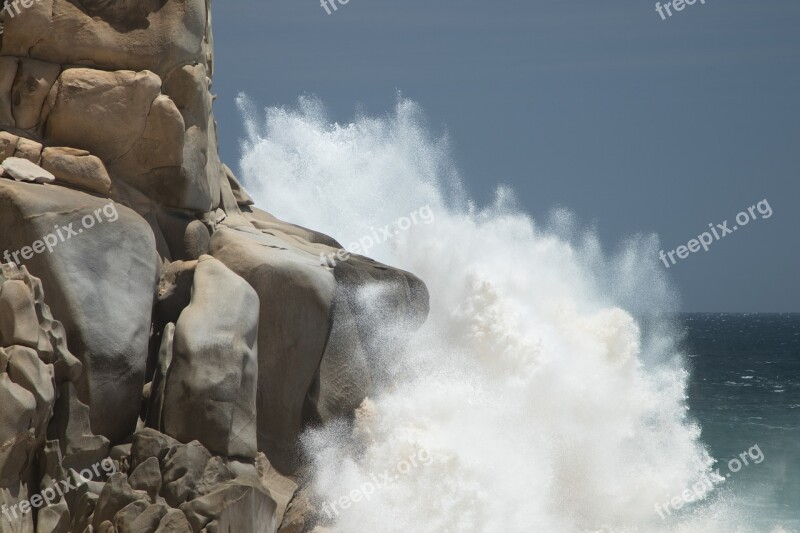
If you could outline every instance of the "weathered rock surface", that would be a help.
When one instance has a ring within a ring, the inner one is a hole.
[[[160,73],[165,73],[178,66],[192,62],[202,55],[207,21],[207,4],[200,0],[145,1],[134,4],[112,4],[101,2],[84,2],[83,6],[63,0],[39,0],[13,18],[6,17],[3,47],[3,55],[26,56],[63,65],[83,65],[108,70],[132,69],[137,70],[151,69]],[[67,43],[63,36],[70,36]]]
[[[181,314],[175,327],[172,361],[167,375],[162,419],[164,432],[182,441],[198,440],[213,452],[229,456],[255,457],[257,452],[255,415],[258,372],[257,348],[259,300],[256,292],[247,282],[211,256],[202,256],[197,263],[193,280],[191,303]]]
[[[21,181],[39,183],[51,183],[56,180],[53,174],[27,159],[16,157],[9,157],[0,164],[4,171],[5,175],[16,180]]]
[[[43,149],[41,160],[41,166],[52,174],[58,184],[63,184],[96,193],[105,197],[109,197],[111,186],[111,180],[102,160],[86,151],[72,148],[56,148],[52,147]]]
[[[210,4],[207,0],[144,0],[140,2],[36,0],[0,20],[0,278],[0,504],[17,505],[36,494],[68,482],[76,488],[12,522],[0,514],[0,532],[187,532],[303,530],[313,507],[307,491],[287,476],[301,472],[305,459],[299,450],[299,437],[308,425],[351,415],[382,377],[376,361],[390,356],[423,321],[428,311],[428,293],[417,277],[356,255],[345,261],[320,262],[320,254],[335,254],[342,246],[324,234],[280,220],[258,209],[232,171],[219,160],[210,88],[214,67]]]
[[[46,292],[51,298],[53,312],[64,324],[72,350],[85,367],[78,384],[79,399],[91,407],[92,430],[115,441],[135,431],[147,359],[151,319],[159,266],[151,229],[136,213],[125,207],[84,193],[58,187],[0,180],[0,249],[20,253],[13,258],[25,263],[33,274],[41,279]]]
[[[260,324],[258,344],[259,398],[257,408],[258,418],[259,446],[282,472],[290,472],[296,465],[296,440],[304,425],[304,406],[316,376],[329,334],[332,304],[335,291],[335,281],[333,275],[321,267],[317,257],[294,248],[276,237],[258,232],[221,228],[211,238],[211,254],[249,282],[255,288],[260,300]]]

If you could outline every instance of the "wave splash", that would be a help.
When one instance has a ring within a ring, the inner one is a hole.
[[[469,197],[452,162],[447,137],[431,135],[419,105],[400,96],[393,112],[381,117],[359,116],[350,124],[331,123],[318,99],[303,97],[296,108],[268,108],[263,115],[243,95],[237,100],[245,117],[246,137],[242,142],[242,175],[258,205],[280,218],[326,232],[343,243],[355,242],[379,228],[427,206],[435,217],[430,224],[414,224],[368,251],[374,259],[415,273],[425,281],[431,294],[430,318],[397,359],[383,364],[393,366],[378,395],[365,401],[352,423],[339,422],[308,432],[304,444],[313,457],[313,488],[326,526],[336,532],[485,532],[658,531],[735,531],[743,523],[732,508],[719,498],[694,505],[677,517],[660,518],[654,505],[668,502],[710,472],[713,462],[700,440],[700,429],[686,414],[687,373],[676,347],[677,336],[663,314],[677,308],[674,294],[657,263],[658,242],[654,236],[633,236],[613,254],[604,254],[596,234],[565,210],[555,210],[540,224],[518,208],[512,190],[500,186],[491,205],[478,207]]]

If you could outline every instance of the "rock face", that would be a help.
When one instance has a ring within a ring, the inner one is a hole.
[[[417,277],[356,255],[346,262],[320,264],[320,254],[335,254],[341,245],[326,235],[288,223],[259,210],[230,169],[219,160],[210,89],[214,66],[210,8],[208,0],[145,0],[138,2],[35,0],[0,12],[0,315],[0,506],[0,532],[150,532],[279,531],[299,531],[303,512],[314,512],[296,482],[306,462],[298,438],[309,425],[349,416],[373,390],[375,360],[387,356],[387,346],[400,346],[428,315],[428,291]],[[366,302],[363,292],[380,295]]]
[[[247,282],[210,256],[202,256],[198,262],[194,274],[191,301],[181,314],[175,327],[172,359],[166,379],[162,416],[164,431],[182,441],[198,440],[210,450],[224,455],[246,457],[254,460],[257,454],[255,416],[258,372],[257,349],[258,323],[258,295]],[[190,418],[185,413],[195,413]]]
[[[46,291],[51,296],[54,314],[64,323],[71,348],[84,365],[84,372],[78,384],[79,397],[92,408],[92,424],[96,432],[112,439],[119,439],[130,433],[139,412],[139,400],[144,383],[155,289],[158,278],[158,262],[152,230],[140,216],[122,205],[70,189],[0,179],[0,227],[5,228],[0,238],[0,248],[7,251],[13,260],[23,262],[41,279]]]

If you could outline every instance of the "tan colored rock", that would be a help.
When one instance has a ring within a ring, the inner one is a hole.
[[[170,509],[161,520],[155,533],[194,533],[184,513],[177,509]]]
[[[153,379],[151,383],[151,396],[150,394],[146,423],[148,427],[161,429],[163,426],[163,415],[167,377],[169,368],[172,362],[173,354],[174,335],[175,327],[173,323],[168,323],[164,329]]]
[[[44,130],[45,136],[49,144],[81,148],[99,157],[106,163],[114,161],[131,151],[135,146],[145,128],[152,104],[160,92],[161,81],[157,75],[148,71],[137,72],[123,71],[108,72],[84,68],[72,68],[64,71],[51,90],[48,104],[50,108]]]
[[[184,137],[185,127],[182,116],[172,101],[166,95],[158,95],[152,102],[147,114],[145,124],[140,136],[136,138],[131,147],[127,152],[117,159],[110,161],[109,166],[113,174],[125,177],[134,185],[144,191],[148,190],[140,181],[149,177],[148,173],[155,169],[173,168],[175,172],[179,172],[183,159]],[[151,183],[150,186],[158,186],[158,183]]]
[[[187,259],[195,260],[208,253],[210,238],[209,230],[202,221],[196,220],[190,223],[186,228],[184,239],[185,250]]]
[[[117,512],[113,521],[114,527],[113,529],[114,533],[141,533],[148,530],[134,529],[134,524],[138,519],[150,506],[148,502],[144,500],[138,500],[127,505]],[[159,516],[154,525],[157,525],[160,518]]]
[[[44,293],[40,280],[29,275],[25,267],[17,268],[15,264],[0,264],[0,286],[10,281],[19,281],[24,283],[29,292],[17,291],[17,294],[27,302],[31,296],[33,300],[33,305],[38,322],[38,340],[34,346],[40,359],[47,364],[53,364],[55,373],[56,383],[78,380],[82,369],[80,362],[67,350],[65,339],[66,335],[61,323],[53,319],[50,309],[44,302]],[[15,320],[31,321],[27,312],[15,312],[11,317]],[[3,352],[1,363],[7,365],[9,353]],[[28,304],[14,304],[23,308]],[[15,325],[10,328],[16,330],[19,328]],[[9,327],[9,322],[5,321],[5,327]]]
[[[55,405],[53,423],[49,430],[59,441],[64,455],[62,462],[65,468],[72,468],[78,471],[102,461],[108,456],[109,442],[105,437],[93,433],[90,423],[90,415],[88,407],[78,399],[75,385],[69,381],[59,386],[59,397]]]
[[[33,163],[38,165],[40,162],[41,155],[43,148],[42,144],[32,140],[24,138],[19,138],[14,155],[16,157],[25,159]]]
[[[194,180],[198,188],[206,192],[211,202],[211,207],[218,207],[220,200],[220,174],[221,164],[218,157],[215,134],[209,127],[214,124],[211,110],[212,98],[209,89],[210,83],[205,66],[199,63],[195,65],[186,65],[171,72],[163,83],[163,93],[170,97],[182,114],[186,128],[182,172],[185,180]]]
[[[53,366],[42,362],[34,349],[21,346],[14,346],[7,349],[9,357],[8,374],[12,381],[29,391],[34,397],[36,402],[37,414],[34,424],[35,433],[39,439],[44,439],[48,423],[52,415],[55,398],[55,387]]]
[[[29,257],[19,256],[33,274],[42,280],[54,316],[62,320],[70,339],[71,349],[83,362],[83,372],[77,383],[79,398],[90,407],[92,430],[115,441],[135,432],[144,380],[159,264],[152,231],[146,222],[130,209],[90,195],[61,187],[0,180],[0,244],[0,250],[22,250],[46,239],[55,244]]]
[[[254,533],[274,533],[278,530],[275,518],[275,502],[259,486],[235,480],[221,485],[211,493],[195,499],[180,506],[186,516],[194,531],[199,531],[215,520],[217,523],[217,531],[248,531]]]
[[[143,502],[142,511],[148,504],[146,492],[135,490],[129,485],[127,475],[120,473],[116,473],[111,476],[105,485],[98,499],[92,520],[93,527],[97,528],[106,520],[112,521],[117,514],[130,504],[139,501]]]
[[[42,151],[41,166],[54,175],[56,182],[79,188],[108,197],[111,189],[111,180],[103,163],[98,157],[91,155],[87,151],[68,148],[48,147]]]
[[[12,111],[12,90],[17,73],[18,63],[18,59],[14,57],[0,57],[0,126],[11,127],[15,127],[16,123]]]
[[[222,227],[211,238],[211,254],[249,282],[255,288],[260,300],[260,321],[258,347],[259,394],[258,399],[258,447],[281,472],[288,473],[296,467],[297,439],[304,425],[304,408],[308,392],[315,380],[328,337],[331,318],[331,307],[335,291],[335,281],[331,272],[321,267],[317,256],[294,247],[274,236],[254,231],[251,233]]]
[[[210,188],[209,193],[212,199],[212,208],[221,206],[221,188],[227,181],[223,167],[219,155],[219,150],[217,142],[217,128],[216,121],[213,115],[209,115],[208,120],[208,155],[205,170],[205,175]]]
[[[146,428],[139,431],[134,435],[131,450],[131,468],[134,469],[139,465],[151,457],[156,457],[161,462],[163,462],[171,450],[181,444],[178,441],[169,436],[150,428]]]
[[[21,345],[36,348],[39,340],[39,326],[34,305],[33,296],[23,281],[19,280],[8,280],[0,286],[0,343],[4,346]]]
[[[272,466],[266,457],[263,453],[259,453],[256,462],[258,476],[263,486],[267,491],[272,499],[276,502],[276,523],[281,525],[289,505],[298,489],[298,485],[290,479],[282,475],[276,470]]]
[[[3,490],[0,490],[0,508],[10,509],[13,505],[18,507],[21,502],[26,501],[34,494],[34,491],[26,486],[28,484],[18,481],[3,483]],[[17,510],[17,515],[15,519],[12,513],[10,517],[0,512],[0,530],[4,533],[31,533],[35,532],[32,512],[21,516]]]
[[[0,162],[14,155],[19,138],[20,137],[4,131],[0,131]]]
[[[200,493],[207,464],[211,458],[211,454],[197,440],[186,444],[178,444],[170,448],[162,462],[162,485],[160,494],[171,507],[177,507],[186,502],[195,499]]]
[[[217,260],[209,256],[202,256],[195,269],[190,305],[181,313],[175,328],[172,363],[168,370],[162,418],[163,432],[183,442],[198,441],[211,451],[223,455],[255,458],[257,452],[255,411],[258,368],[256,343],[258,332],[258,296],[251,286]],[[220,367],[219,361],[225,361],[225,365]]]
[[[157,530],[161,521],[171,509],[163,503],[156,503],[148,506],[130,522],[123,522],[118,514],[116,521],[117,530],[121,533],[152,533]]]
[[[105,72],[80,68],[65,70],[52,89],[48,101],[48,111],[44,132],[48,143],[82,148],[102,159],[113,179],[131,185],[159,204],[200,213],[209,211],[219,200],[219,176],[207,174],[208,133],[192,125],[188,130],[182,114],[170,98],[160,93],[162,81],[150,71],[136,73],[129,71]],[[185,115],[198,119],[184,110]]]
[[[321,244],[333,249],[335,251],[343,248],[341,244],[331,237],[319,232],[294,224],[283,221],[272,215],[255,207],[248,207],[243,212],[245,218],[256,228],[263,231],[277,231],[283,234],[299,238],[300,242],[304,241],[313,244]]]
[[[61,65],[27,58],[20,60],[12,92],[12,110],[16,127],[25,130],[33,130],[39,126],[42,109],[46,98],[61,71]]]
[[[143,0],[135,3],[101,2],[85,2],[77,4],[66,0],[38,0],[14,18],[6,17],[3,47],[4,55],[28,56],[58,64],[95,66],[104,70],[150,70],[163,74],[178,66],[198,61],[204,62],[202,43],[205,34],[207,6],[205,0]],[[63,37],[69,36],[68,46]]]
[[[187,64],[170,72],[168,76],[164,79],[162,92],[172,100],[182,115],[187,129],[197,128],[205,134],[207,131],[208,121],[212,108],[212,100],[209,90],[210,81],[203,64]]]
[[[67,499],[71,501],[69,505],[72,518],[72,525],[69,531],[80,531],[85,533],[94,532],[94,529],[85,530],[92,526],[92,517],[99,499],[99,495],[84,490],[82,491],[73,491],[67,494]]]
[[[37,533],[69,533],[70,518],[69,511],[67,504],[64,501],[43,507],[38,513],[37,518]]]
[[[150,498],[150,501],[155,502],[160,490],[162,480],[159,460],[155,457],[150,457],[140,464],[133,470],[128,479],[129,483],[133,489],[146,492]],[[161,517],[156,521],[156,525]]]
[[[5,443],[0,450],[0,484],[4,485],[13,480],[19,480],[20,476],[27,466],[28,457],[33,450],[36,439],[34,428],[36,423],[37,413],[36,399],[33,394],[20,385],[13,382],[8,374],[0,374],[0,403],[3,407],[0,411],[0,442]]]
[[[223,165],[224,171],[233,195],[238,205],[243,206],[251,206],[255,204],[251,196],[246,192],[241,184],[232,171],[227,165]]]

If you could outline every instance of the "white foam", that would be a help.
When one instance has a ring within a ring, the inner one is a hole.
[[[659,266],[654,236],[633,236],[615,254],[605,255],[594,232],[583,229],[567,211],[555,211],[540,225],[516,207],[512,191],[499,187],[495,204],[479,209],[468,199],[451,159],[447,139],[430,135],[418,105],[399,97],[395,111],[382,117],[359,116],[352,124],[330,124],[319,101],[301,97],[298,109],[268,108],[265,117],[240,97],[249,137],[243,142],[242,176],[260,206],[279,217],[330,234],[341,242],[351,242],[426,205],[434,211],[435,223],[417,225],[369,251],[375,259],[415,273],[425,281],[431,293],[431,316],[399,360],[391,362],[393,379],[362,407],[353,429],[339,423],[308,434],[304,442],[314,457],[314,486],[319,502],[335,502],[421,450],[430,453],[431,464],[420,465],[363,501],[353,503],[328,524],[334,532],[486,532],[651,531],[656,530],[721,531],[734,520],[734,511],[721,503],[695,505],[681,525],[660,519],[653,508],[680,494],[708,471],[712,462],[699,438],[699,428],[688,419],[685,400],[687,377],[668,322],[648,317],[646,328],[638,318],[675,309],[675,297]]]

